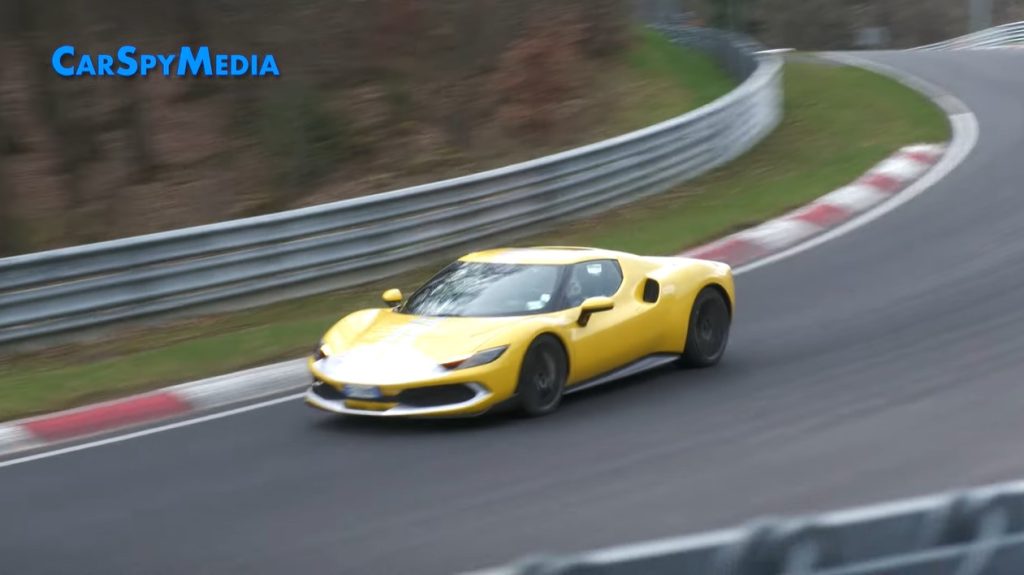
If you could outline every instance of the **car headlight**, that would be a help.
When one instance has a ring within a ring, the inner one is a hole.
[[[508,345],[485,349],[471,355],[455,359],[441,364],[445,368],[450,370],[471,368],[493,362],[501,356],[507,349]]]
[[[326,346],[323,340],[320,340],[313,354],[313,362],[318,361],[327,357]]]

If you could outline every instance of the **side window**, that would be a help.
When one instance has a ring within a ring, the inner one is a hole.
[[[622,282],[623,276],[618,263],[613,260],[594,260],[573,265],[566,286],[566,292],[568,307],[575,307],[581,305],[584,300],[591,297],[612,296],[617,292]]]

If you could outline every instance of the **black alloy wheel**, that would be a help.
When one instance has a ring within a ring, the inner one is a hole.
[[[517,393],[522,411],[529,416],[539,416],[548,414],[555,410],[560,403],[563,394],[567,372],[567,361],[561,345],[553,336],[543,335],[533,341],[525,354],[519,377]]]
[[[680,359],[681,365],[692,367],[707,367],[717,364],[723,355],[728,342],[731,320],[731,316],[728,304],[722,294],[716,288],[704,288],[696,298],[690,314],[684,353]]]

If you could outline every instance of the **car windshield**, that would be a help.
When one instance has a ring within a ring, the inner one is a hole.
[[[479,317],[524,315],[544,313],[554,309],[557,290],[564,266],[556,265],[541,265],[507,264],[458,261],[445,268],[412,295],[400,311],[404,313],[425,316]]]

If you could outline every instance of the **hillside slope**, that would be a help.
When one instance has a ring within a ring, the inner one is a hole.
[[[477,2],[462,0],[316,3],[305,11],[290,7],[279,15],[259,1],[251,11],[235,13],[226,4],[183,2],[172,8],[145,1],[126,13],[106,13],[106,6],[87,13],[65,0],[48,3],[20,3],[26,14],[0,22],[17,23],[11,42],[0,42],[0,254],[1,256],[178,228],[326,202],[461,175],[584,144],[668,118],[706,102],[728,90],[732,83],[703,56],[678,52],[662,38],[632,28],[626,0],[495,3],[482,13]],[[81,53],[113,53],[128,40],[151,52],[172,52],[184,44],[206,43],[226,51],[274,53],[279,62],[281,78],[59,78],[49,66],[52,47],[69,42]]]

